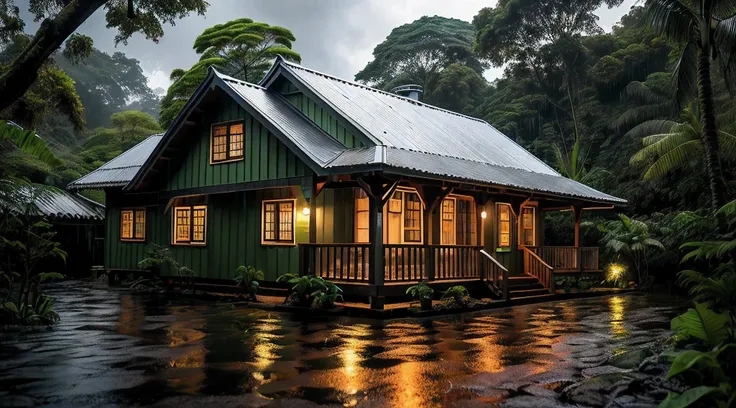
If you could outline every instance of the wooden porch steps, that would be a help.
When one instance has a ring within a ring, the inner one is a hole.
[[[540,296],[545,296],[550,294],[548,290],[540,283],[538,279],[530,275],[523,275],[519,276],[509,276],[509,299],[517,299],[530,298]]]

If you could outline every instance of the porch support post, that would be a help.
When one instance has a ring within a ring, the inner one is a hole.
[[[574,241],[574,245],[576,249],[576,258],[577,268],[579,272],[583,272],[582,257],[582,252],[580,246],[581,230],[580,232],[582,213],[582,208],[577,206],[573,206],[573,211],[575,218],[575,226]]]
[[[385,193],[389,192],[395,188],[398,183],[380,177],[358,178],[359,184],[369,197],[369,235],[370,239],[369,258],[370,265],[369,280],[371,284],[371,290],[370,303],[372,309],[384,309],[385,297],[380,288],[384,287],[385,266],[385,262],[383,236],[383,208],[389,197],[384,197]]]

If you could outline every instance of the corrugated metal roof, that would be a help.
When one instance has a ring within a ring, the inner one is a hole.
[[[156,134],[150,136],[134,146],[90,173],[74,181],[67,186],[68,189],[102,188],[111,187],[122,187],[128,184],[133,178],[161,140],[164,134]]]
[[[466,160],[390,147],[373,147],[347,150],[329,164],[328,168],[345,168],[379,164],[391,168],[404,169],[437,177],[478,182],[519,189],[577,197],[618,204],[624,204],[625,200],[600,192],[583,184],[558,175],[542,174],[533,172]]]
[[[514,168],[543,174],[560,175],[552,168],[484,121],[445,110],[394,94],[374,89],[361,84],[340,79],[285,61],[280,61],[281,65],[354,125],[381,145],[486,163],[498,166]]]
[[[260,86],[241,81],[215,71],[215,75],[222,79],[224,84],[231,88],[248,104],[255,109],[275,126],[298,148],[322,167],[345,149],[343,145],[312,123],[288,101],[278,94],[270,92]]]
[[[76,194],[71,193],[63,190],[51,190],[41,192],[34,201],[34,203],[40,213],[52,219],[61,220],[77,220],[102,221],[105,216],[105,207],[96,202]]]

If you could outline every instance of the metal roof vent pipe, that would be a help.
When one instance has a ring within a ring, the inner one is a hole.
[[[419,101],[420,99],[420,95],[423,94],[423,90],[422,86],[415,84],[409,84],[398,86],[392,89],[391,92],[414,100]]]

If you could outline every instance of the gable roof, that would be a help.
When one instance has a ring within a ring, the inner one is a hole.
[[[341,79],[280,59],[274,66],[279,66],[282,72],[315,95],[378,145],[456,158],[539,173],[560,176],[557,172],[486,122],[482,120],[463,115],[394,94],[372,88],[362,84]],[[261,84],[268,84],[274,79],[277,71],[272,69]]]
[[[89,189],[113,187],[123,187],[127,185],[139,171],[141,167],[151,154],[155,148],[163,138],[163,133],[149,136],[145,139],[134,146],[90,173],[70,183],[67,188],[71,190],[82,189]]]
[[[385,171],[430,178],[449,179],[576,198],[599,203],[624,204],[625,200],[598,191],[581,183],[567,179],[486,122],[352,82],[339,79],[277,58],[275,63],[260,85],[251,84],[222,74],[211,68],[207,77],[189,100],[165,134],[152,136],[88,175],[70,184],[69,188],[112,187],[120,186],[129,191],[138,187],[210,88],[219,87],[273,134],[318,175],[346,172]],[[282,76],[294,83],[299,89],[326,106],[374,145],[363,148],[348,149],[318,126],[281,95],[267,88]]]
[[[172,140],[178,135],[180,129],[192,111],[201,101],[210,89],[218,87],[224,91],[259,122],[263,125],[314,171],[318,174],[325,174],[324,166],[346,148],[309,120],[280,94],[269,91],[259,85],[248,83],[225,75],[210,67],[207,76],[194,94],[187,102],[161,140],[143,163],[140,169],[123,189],[128,190],[135,189]]]

